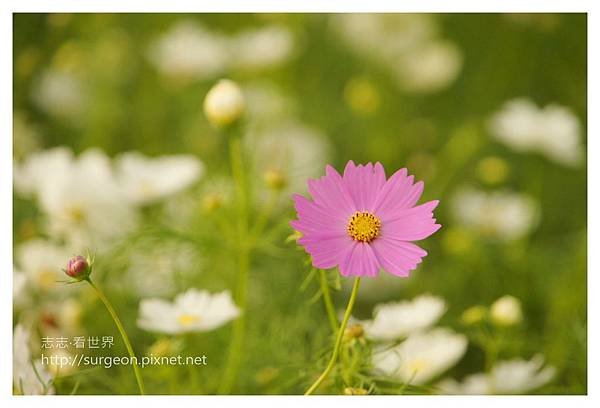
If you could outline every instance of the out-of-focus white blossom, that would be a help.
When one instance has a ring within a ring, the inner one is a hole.
[[[505,295],[495,301],[490,308],[490,316],[493,322],[499,325],[505,326],[509,326],[517,324],[521,322],[523,317],[522,313],[521,302],[516,298],[509,295]]]
[[[53,176],[59,174],[64,174],[70,171],[71,164],[74,159],[72,152],[67,147],[58,147],[40,151],[31,154],[21,163],[15,162],[13,165],[13,180],[15,191],[19,194],[26,197],[31,197],[37,195],[43,184],[51,181]]]
[[[259,82],[252,82],[244,86],[243,90],[247,103],[248,115],[253,125],[266,125],[271,124],[275,121],[279,121],[283,118],[290,117],[295,111],[294,101],[287,95],[274,83],[265,81]]]
[[[454,43],[447,41],[433,41],[412,50],[399,60],[396,69],[396,74],[404,90],[416,93],[431,93],[439,91],[445,88],[449,85],[454,82],[461,70],[463,58],[459,49]]]
[[[138,152],[130,152],[119,155],[115,160],[117,182],[131,202],[142,204],[149,203],[163,198],[183,190],[198,180],[203,173],[203,164],[195,157],[191,155],[181,155],[163,156],[152,158],[147,157]]]
[[[232,35],[212,30],[196,22],[185,20],[176,23],[161,37],[156,40],[151,44],[148,54],[150,60],[160,72],[172,78],[202,80],[214,78],[231,69],[254,71],[276,67],[288,60],[294,51],[294,38],[291,32],[283,26],[275,25],[268,25],[256,28],[242,30]]]
[[[330,154],[331,148],[326,136],[319,131],[304,125],[290,121],[276,125],[271,128],[253,132],[248,135],[246,148],[253,157],[257,174],[259,178],[268,171],[275,170],[281,172],[288,181],[287,187],[292,191],[305,191],[307,178],[316,178],[319,174],[318,169],[324,167]]]
[[[22,304],[25,296],[25,289],[27,278],[25,274],[13,267],[13,304],[18,305]]]
[[[556,369],[551,366],[544,367],[544,356],[537,354],[531,360],[515,359],[504,361],[499,361],[493,368],[489,374],[481,373],[470,375],[464,378],[460,383],[452,379],[446,379],[440,382],[437,386],[441,393],[456,394],[469,394],[473,395],[492,394],[523,394],[538,388],[550,382],[556,373]]]
[[[583,156],[584,150],[581,140],[581,129],[580,122],[576,115],[568,108],[555,104],[548,105],[543,108],[538,108],[531,100],[520,98],[506,102],[500,111],[492,115],[488,125],[491,133],[497,140],[518,152],[524,152],[535,151],[560,164],[571,166],[579,164]]]
[[[42,73],[35,83],[32,89],[31,97],[36,105],[49,114],[61,117],[76,115],[80,113],[84,107],[86,100],[81,79],[73,73],[68,71],[55,68],[50,68]]]
[[[201,24],[186,20],[177,23],[151,45],[149,51],[149,59],[161,72],[170,77],[179,77],[185,79],[209,79],[221,74],[226,68],[229,62],[228,42],[226,37],[210,31]]]
[[[30,332],[19,323],[14,329],[13,334],[13,389],[15,394],[30,395],[54,394],[54,389],[51,383],[51,375],[42,364],[40,360],[32,360],[30,348]]]
[[[387,341],[391,341],[403,338],[415,332],[421,331],[430,327],[438,321],[446,309],[445,301],[441,298],[430,295],[421,295],[410,301],[391,302],[377,305],[375,306],[373,319],[363,323],[367,337],[374,340]]]
[[[176,334],[188,332],[201,332],[213,330],[236,318],[240,313],[238,308],[233,302],[230,293],[226,291],[215,294],[190,288],[188,291],[177,296],[173,303],[160,299],[146,299],[141,301],[138,322],[138,326],[145,330],[170,334]]]
[[[331,22],[332,27],[337,31],[349,46],[359,54],[378,62],[389,70],[403,90],[415,93],[430,93],[439,91],[450,85],[457,77],[462,67],[462,54],[456,45],[448,40],[440,39],[434,16],[425,14],[349,14],[333,15]]]
[[[137,294],[144,297],[159,296],[172,296],[176,289],[175,279],[192,270],[195,274],[199,272],[201,267],[201,259],[195,247],[191,244],[174,241],[163,241],[154,243],[142,244],[133,248],[129,258],[129,267],[127,271],[125,281],[130,283],[132,290]]]
[[[259,28],[244,30],[232,38],[230,43],[232,60],[232,66],[249,70],[258,70],[277,66],[288,60],[292,53],[294,46],[294,39],[292,33],[283,26],[271,25]]]
[[[366,14],[350,13],[332,15],[331,27],[339,33],[346,43],[357,52],[386,63],[391,64],[406,52],[436,37],[437,33],[437,27],[433,16],[425,14],[396,14],[388,13],[378,14],[370,13]]]
[[[19,269],[32,287],[41,290],[63,289],[64,285],[59,282],[64,281],[65,277],[62,271],[70,254],[66,249],[46,240],[38,239],[33,239],[20,244],[16,249],[16,261]]]
[[[453,199],[453,212],[455,217],[463,226],[477,230],[481,234],[504,240],[513,240],[521,238],[534,227],[538,219],[538,207],[533,199],[525,195],[506,191],[497,191],[490,193],[471,189],[458,192]]]
[[[14,112],[13,117],[13,156],[18,158],[23,157],[38,149],[40,144],[40,135],[38,129],[26,119],[24,113],[20,112]]]
[[[465,353],[467,346],[467,337],[445,328],[435,328],[428,332],[417,333],[410,336],[400,344],[375,351],[373,357],[373,366],[376,371],[407,384],[420,385],[425,384],[456,364]]]
[[[116,182],[110,160],[100,149],[90,149],[75,158],[69,150],[64,148],[54,148],[47,151],[34,154],[27,158],[24,163],[15,166],[15,188],[19,191],[33,195],[37,200],[41,210],[47,217],[47,232],[55,237],[65,239],[73,250],[82,250],[86,248],[100,249],[133,228],[137,220],[137,213],[125,194]]]
[[[137,221],[137,214],[133,206],[115,181],[109,158],[101,150],[92,149],[84,152],[72,163],[68,172],[61,174],[55,174],[41,186],[39,193],[39,200],[41,207],[49,218],[49,232],[64,237],[70,242],[75,249],[80,249],[87,247],[99,248],[104,247],[132,229]]]

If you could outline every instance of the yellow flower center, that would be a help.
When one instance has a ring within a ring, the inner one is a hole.
[[[66,209],[66,217],[71,221],[76,224],[80,224],[84,222],[86,217],[86,215],[84,210],[81,205],[74,204],[70,204]]]
[[[409,371],[411,375],[415,375],[426,368],[428,364],[424,360],[418,359],[414,361],[413,361],[408,364]]]
[[[348,235],[356,241],[369,242],[376,238],[380,234],[381,221],[374,214],[367,212],[356,212],[349,220],[347,228]]]
[[[37,282],[41,288],[46,290],[50,289],[57,284],[57,274],[51,269],[44,268],[39,270],[37,276]]]
[[[178,322],[181,326],[189,326],[195,323],[199,320],[199,316],[195,315],[185,314],[182,315],[177,318]]]

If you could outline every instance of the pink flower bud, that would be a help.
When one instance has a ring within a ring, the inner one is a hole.
[[[78,255],[73,257],[68,261],[67,266],[65,272],[68,276],[78,279],[83,279],[87,277],[91,271],[90,266],[86,258],[80,255]]]

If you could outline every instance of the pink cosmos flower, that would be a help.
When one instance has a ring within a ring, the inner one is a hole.
[[[311,256],[314,267],[324,269],[339,266],[341,275],[376,277],[380,269],[397,276],[407,277],[428,252],[411,242],[421,240],[431,235],[441,227],[433,216],[433,209],[439,204],[438,200],[415,206],[423,191],[423,181],[413,183],[415,176],[408,176],[405,168],[397,171],[387,181],[383,166],[379,163],[356,166],[353,161],[349,161],[342,176],[331,166],[326,166],[326,175],[317,180],[308,180],[308,188],[313,201],[298,194],[293,196],[299,219],[291,222],[292,227],[303,235],[298,241]]]

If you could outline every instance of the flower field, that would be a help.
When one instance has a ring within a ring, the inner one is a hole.
[[[108,394],[260,394],[587,394],[587,19],[582,14],[14,14],[13,83],[13,394]]]

